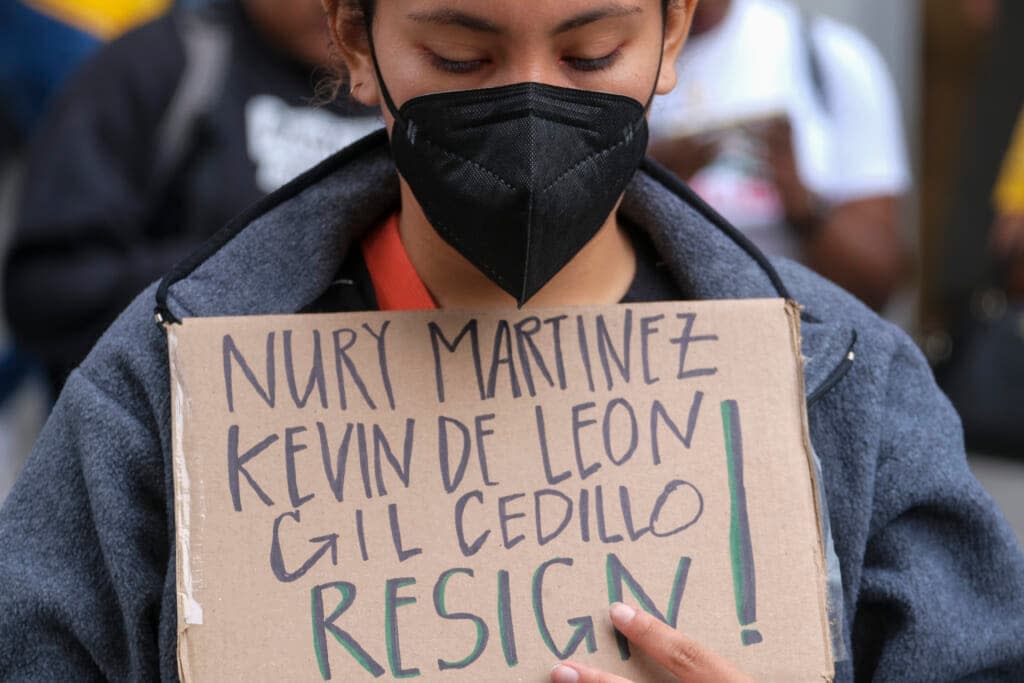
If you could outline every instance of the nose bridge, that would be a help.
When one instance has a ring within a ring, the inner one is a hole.
[[[557,55],[552,52],[551,46],[542,41],[534,40],[524,42],[508,56],[505,67],[501,75],[502,85],[526,82],[535,82],[558,86],[567,86],[565,75]]]

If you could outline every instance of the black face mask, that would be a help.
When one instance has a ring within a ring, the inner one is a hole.
[[[399,109],[395,105],[376,66],[383,98],[395,120],[391,136],[392,155],[397,166],[429,221],[442,238],[484,274],[523,305],[553,277],[595,236],[614,208],[643,159],[648,140],[644,105],[630,97],[527,83],[494,88],[434,94],[411,99]]]

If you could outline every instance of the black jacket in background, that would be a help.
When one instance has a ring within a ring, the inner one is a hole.
[[[293,107],[310,106],[320,74],[285,58],[262,40],[237,1],[214,4],[202,10],[204,19],[223,27],[233,38],[221,89],[203,108],[171,178],[154,177],[160,126],[186,68],[186,54],[178,28],[184,24],[171,14],[129,33],[102,49],[72,78],[43,123],[31,146],[19,215],[6,269],[6,303],[10,324],[19,343],[45,360],[56,389],[133,297],[243,209],[265,195],[256,182],[256,168],[247,149],[245,106],[256,95],[271,94]],[[344,102],[327,107],[332,113],[366,116],[369,112]]]

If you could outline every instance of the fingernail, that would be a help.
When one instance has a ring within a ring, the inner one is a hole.
[[[578,672],[570,667],[560,664],[556,664],[551,673],[551,680],[555,683],[577,683],[579,680],[579,676]]]
[[[629,624],[636,615],[636,610],[628,605],[621,603],[615,603],[610,606],[609,612],[612,622],[617,626],[625,626]]]

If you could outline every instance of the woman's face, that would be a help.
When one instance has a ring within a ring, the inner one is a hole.
[[[668,92],[675,84],[675,58],[684,41],[695,1],[680,1],[669,12],[667,21],[663,19],[661,0],[378,0],[373,35],[377,56],[387,88],[398,107],[413,97],[440,92],[483,88],[528,82],[620,94],[646,104],[653,91]],[[344,30],[335,33],[347,65],[354,97],[365,104],[379,107],[381,98],[368,46],[362,41],[343,40]],[[332,27],[340,28],[338,9],[328,5],[333,10]],[[661,57],[662,73],[655,82]]]

